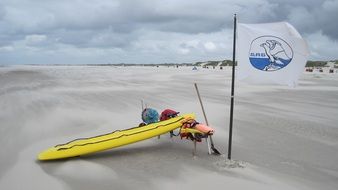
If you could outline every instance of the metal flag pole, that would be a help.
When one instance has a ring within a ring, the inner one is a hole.
[[[236,43],[236,33],[237,21],[236,14],[234,14],[234,25],[233,42],[233,58],[232,63],[233,61],[232,70],[232,77],[231,94],[231,98],[230,115],[229,131],[229,135],[228,152],[228,159],[231,160],[231,156],[232,140],[233,119],[234,99],[234,95],[235,75],[235,67]]]

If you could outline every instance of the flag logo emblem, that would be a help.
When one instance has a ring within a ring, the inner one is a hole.
[[[274,36],[260,36],[252,41],[250,46],[249,57],[250,62],[252,66],[259,70],[266,71],[276,71],[281,69],[285,67],[292,61],[293,57],[293,51],[290,45],[284,40],[278,37]]]

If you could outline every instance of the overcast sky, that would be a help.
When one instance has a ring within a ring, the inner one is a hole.
[[[233,14],[237,13],[239,23],[254,23],[286,21],[292,24],[308,42],[311,51],[310,60],[325,60],[338,59],[338,0],[206,0],[68,0],[0,0],[0,64],[53,64],[122,63],[177,63],[213,60],[231,59],[232,49]]]

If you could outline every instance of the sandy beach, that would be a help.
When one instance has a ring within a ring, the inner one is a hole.
[[[2,147],[0,155],[0,189],[6,190],[35,189],[35,190],[86,189],[209,189],[263,189],[270,190],[313,189],[334,190],[338,189],[338,73],[303,73],[297,87],[265,85],[261,86],[236,81],[234,121],[233,148],[232,157],[237,167],[232,168],[227,159],[231,73],[230,68],[220,69],[199,69],[195,71],[190,67],[134,67],[92,66],[12,66],[0,68],[0,140]],[[141,121],[141,99],[149,106],[160,111],[169,108],[184,113],[196,113],[198,121],[205,122],[193,84],[198,83],[210,125],[216,130],[214,137],[215,145],[224,155],[220,156],[208,155],[205,142],[197,144],[197,156],[192,155],[193,145],[191,141],[178,138],[170,139],[168,134],[134,144],[98,153],[65,160],[46,162],[37,161],[38,153],[52,146],[81,137],[89,137],[113,131],[137,126]]]

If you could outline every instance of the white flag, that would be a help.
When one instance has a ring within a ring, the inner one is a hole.
[[[239,80],[242,80],[260,84],[279,84],[283,85],[296,86],[300,75],[304,70],[309,52],[307,45],[305,41],[293,26],[286,22],[278,22],[276,23],[252,24],[238,24],[238,44],[237,48],[238,62],[238,67],[237,76]]]

